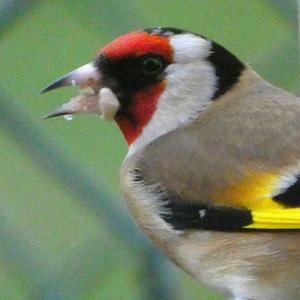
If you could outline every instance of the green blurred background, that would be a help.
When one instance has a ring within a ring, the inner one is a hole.
[[[116,37],[134,29],[161,26],[170,26],[188,29],[210,37],[231,50],[244,61],[250,63],[264,78],[277,85],[299,94],[299,76],[296,1],[244,0],[198,0],[162,1],[154,0],[106,1],[102,0],[70,1],[10,1],[0,0],[0,167],[0,299],[117,299],[128,300],[161,299],[194,300],[223,299],[216,294],[201,287],[188,276],[167,261],[143,236],[132,222],[120,194],[117,173],[128,148],[115,124],[102,122],[97,116],[76,117],[70,123],[62,118],[42,121],[42,116],[56,108],[77,92],[73,89],[61,90],[41,96],[39,92],[46,84],[69,71],[90,61],[98,49]]]

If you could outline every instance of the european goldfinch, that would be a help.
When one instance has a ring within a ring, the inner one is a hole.
[[[140,227],[168,257],[198,280],[236,299],[277,300],[291,300],[300,299],[300,232],[300,163],[300,98],[268,83],[235,56],[218,44],[204,37],[184,30],[162,27],[132,32],[120,37],[100,50],[92,62],[66,75],[45,88],[43,92],[66,85],[77,84],[81,86],[81,93],[48,117],[81,113],[101,113],[105,119],[116,121],[129,145],[129,150],[121,169],[121,184],[128,206]]]

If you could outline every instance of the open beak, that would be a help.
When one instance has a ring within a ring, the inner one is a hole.
[[[69,102],[64,104],[53,112],[45,116],[44,118],[50,118],[58,116],[79,114],[84,113],[92,113],[101,114],[104,118],[109,120],[113,119],[119,108],[120,104],[114,93],[109,88],[101,86],[101,74],[95,66],[93,62],[91,62],[71,72],[55,81],[43,89],[40,93],[44,93],[61,87],[79,85],[81,89],[79,95],[72,98]]]

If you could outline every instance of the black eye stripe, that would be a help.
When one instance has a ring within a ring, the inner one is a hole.
[[[147,55],[140,57],[140,66],[141,72],[142,72],[146,75],[152,76],[157,75],[162,72],[165,67],[167,64],[166,62],[161,56],[157,55]]]
[[[145,60],[144,59],[142,66],[144,69],[145,70],[149,72],[154,72],[161,68],[162,64],[161,64],[160,60],[158,60],[153,58],[149,58]]]
[[[102,75],[102,80],[103,84],[111,88],[116,93],[129,95],[139,90],[146,88],[163,80],[164,73],[163,72],[168,64],[167,60],[163,56],[153,53],[151,54],[147,54],[140,56],[133,56],[127,57],[117,60],[110,60],[106,55],[102,55],[96,59],[95,64],[101,73]]]

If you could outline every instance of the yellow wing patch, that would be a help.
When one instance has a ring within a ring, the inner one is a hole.
[[[218,191],[212,195],[212,200],[219,204],[227,206],[231,206],[240,207],[252,210],[253,209],[257,209],[261,210],[268,209],[279,209],[283,207],[272,199],[271,196],[275,191],[279,181],[281,177],[276,174],[261,173],[255,172],[241,180],[241,181],[234,185]]]
[[[223,205],[244,208],[251,212],[253,223],[242,228],[251,229],[300,229],[300,208],[286,208],[281,204],[272,199],[272,196],[278,191],[282,177],[277,174],[273,174],[259,173],[255,172],[245,178],[233,186],[220,190],[213,195],[212,199],[217,203]]]
[[[279,209],[260,211],[251,211],[253,223],[249,225],[244,227],[250,229],[300,229],[300,208],[283,208]]]

